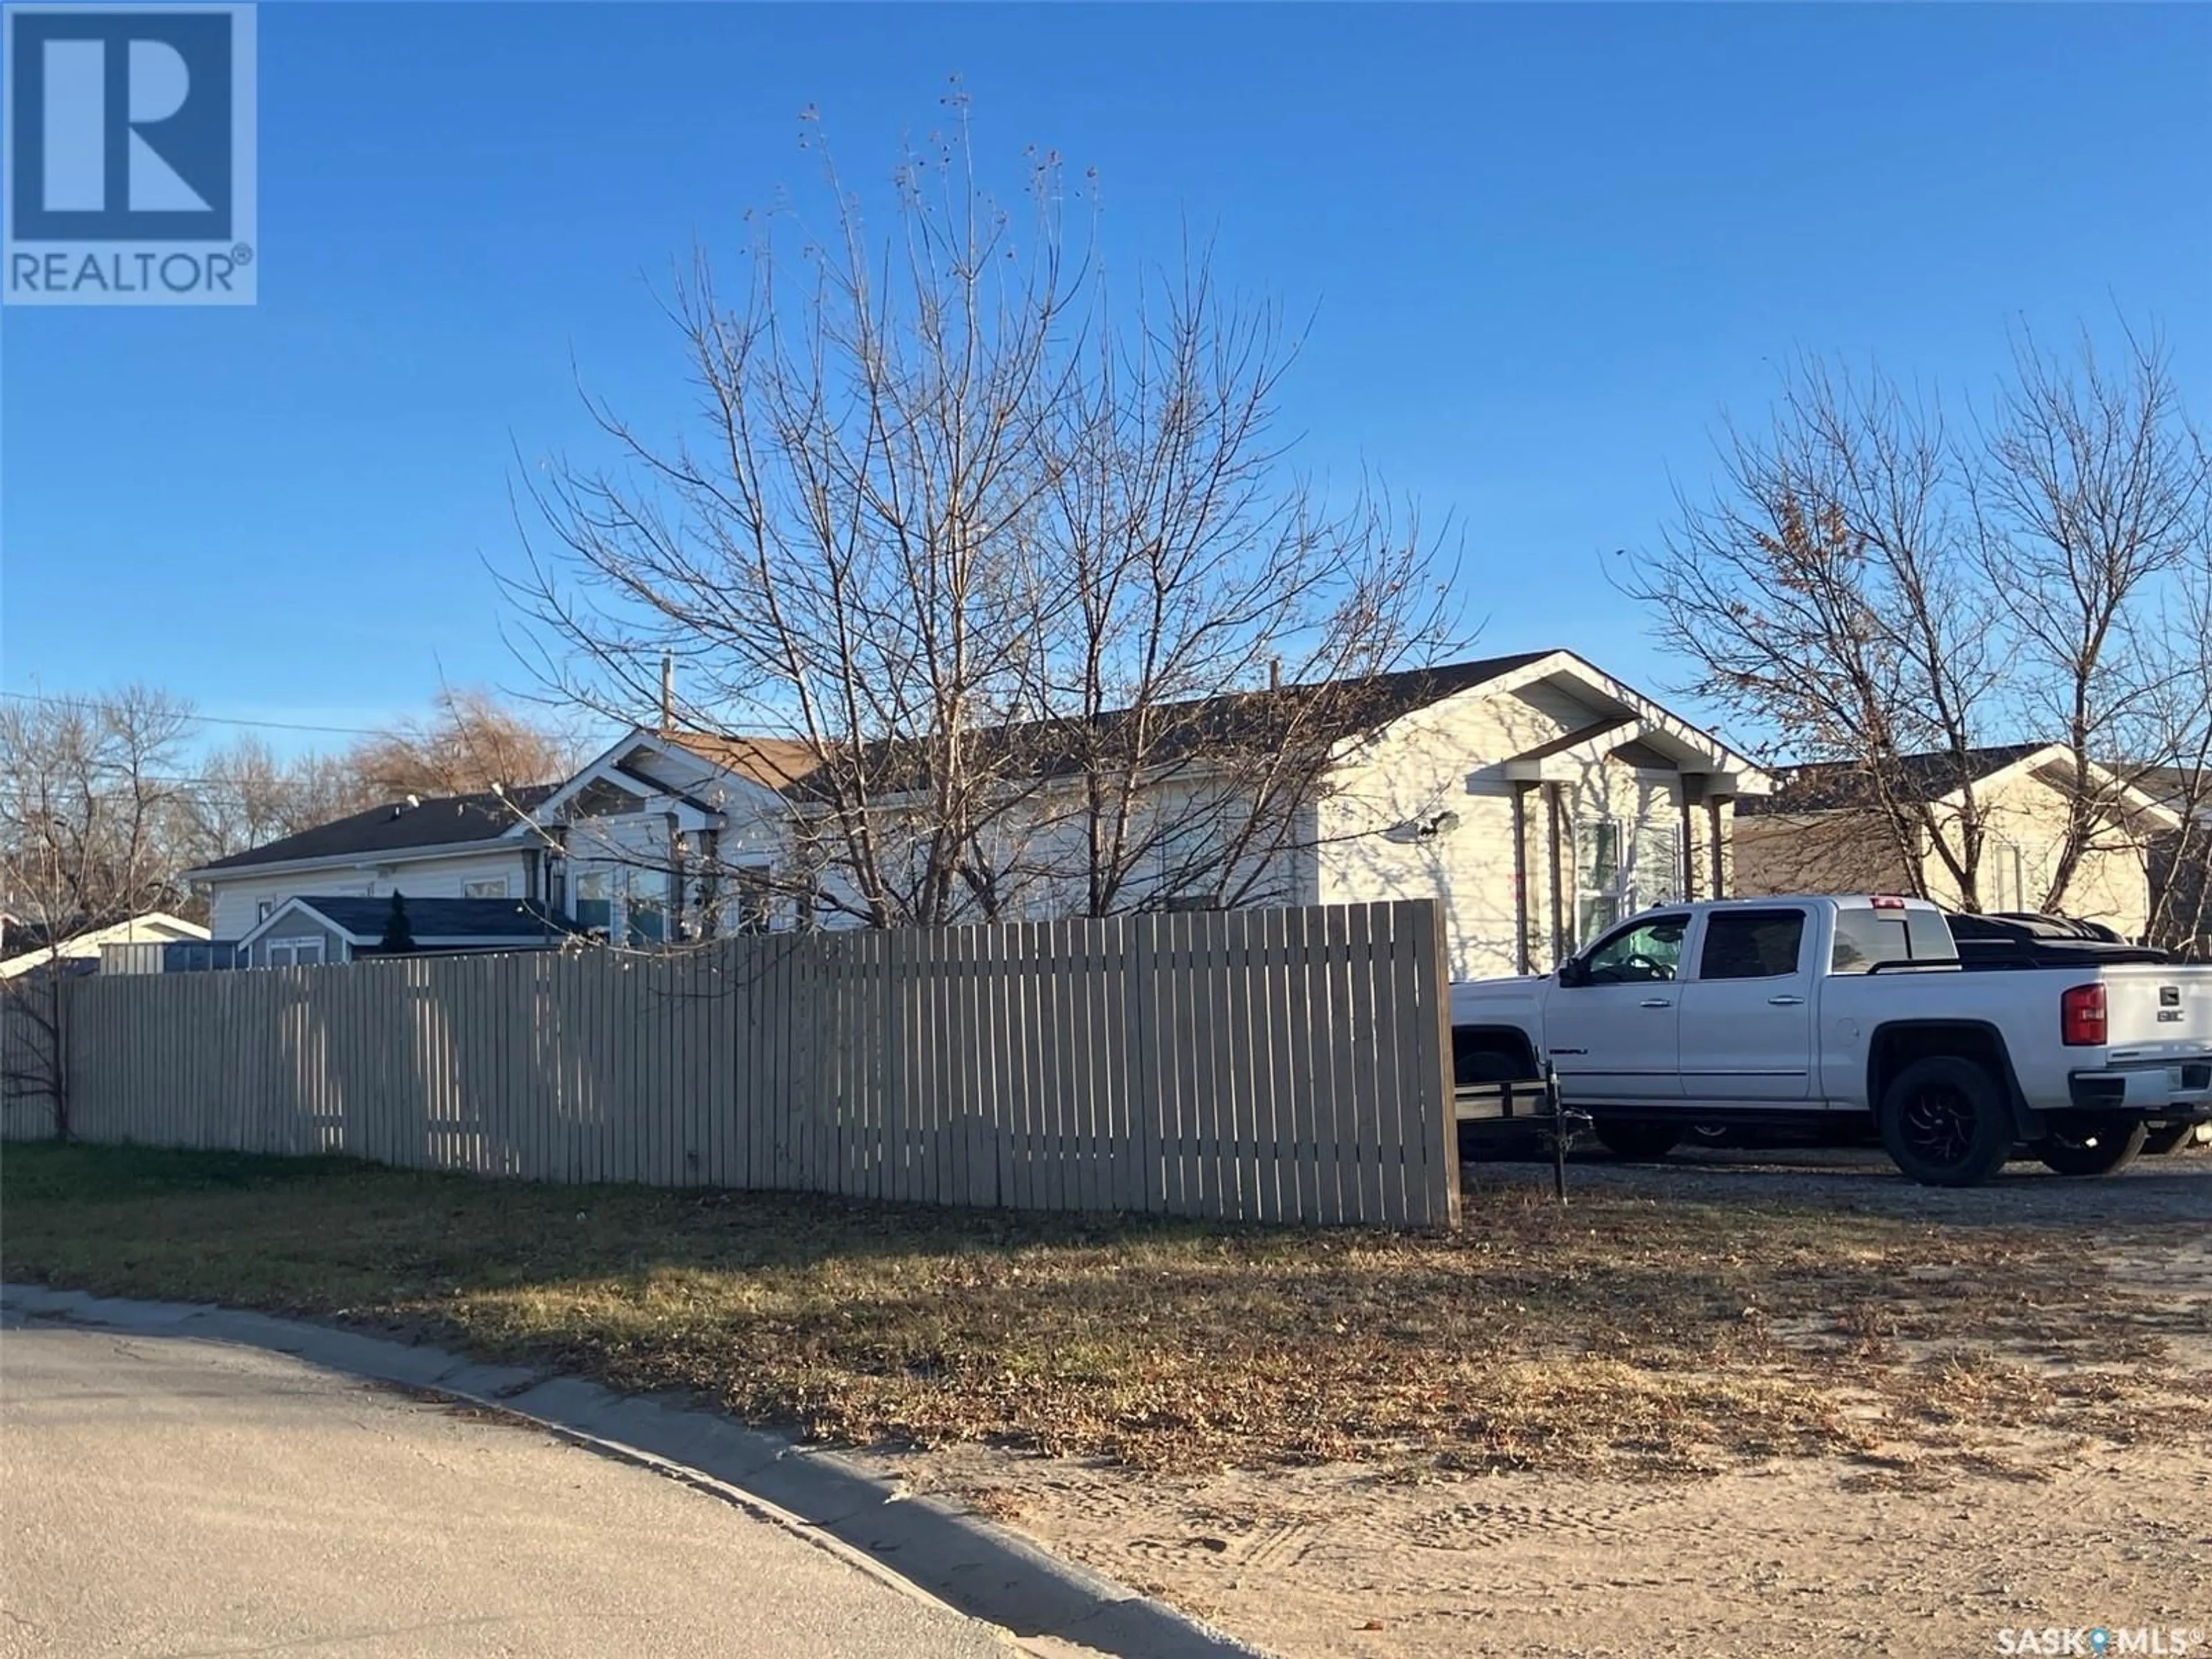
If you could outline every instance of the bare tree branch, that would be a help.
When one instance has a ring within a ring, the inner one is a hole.
[[[1282,880],[1285,854],[1309,841],[1334,745],[1357,727],[1360,678],[1425,661],[1454,641],[1436,549],[1364,487],[1337,494],[1291,470],[1275,399],[1296,352],[1273,312],[1222,295],[1203,249],[1118,299],[1094,252],[1095,224],[1070,248],[1064,221],[1070,194],[1059,158],[1033,152],[1026,203],[1010,212],[977,184],[963,98],[954,95],[947,130],[903,158],[890,220],[877,227],[824,161],[829,228],[810,237],[789,214],[762,219],[740,295],[726,303],[705,254],[696,254],[668,306],[699,396],[692,433],[656,446],[593,401],[618,470],[554,462],[525,488],[542,536],[509,589],[530,619],[524,650],[546,687],[620,720],[656,706],[663,655],[678,665],[685,728],[753,740],[791,800],[792,831],[775,879],[808,903],[872,926],[1237,900]]]

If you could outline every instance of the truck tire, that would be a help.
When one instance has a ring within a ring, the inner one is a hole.
[[[1591,1127],[1597,1140],[1617,1157],[1637,1160],[1656,1160],[1662,1158],[1679,1143],[1683,1131],[1673,1125],[1629,1121],[1600,1115],[1595,1118]]]
[[[2061,1176],[2091,1176],[2114,1174],[2130,1165],[2144,1149],[2148,1133],[2144,1122],[2085,1115],[2079,1122],[2071,1122],[2035,1144],[2034,1152],[2046,1166]]]
[[[1986,1182],[2001,1169],[2014,1143],[2014,1125],[2002,1086],[1984,1065],[1957,1055],[1936,1055],[1912,1062],[1898,1073],[1883,1093],[1879,1121],[1884,1146],[1901,1171],[1921,1185],[1969,1187]]]

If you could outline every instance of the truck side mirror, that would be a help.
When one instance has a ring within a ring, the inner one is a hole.
[[[1571,957],[1562,963],[1558,971],[1558,980],[1562,988],[1571,988],[1582,986],[1588,982],[1588,968],[1580,957]]]

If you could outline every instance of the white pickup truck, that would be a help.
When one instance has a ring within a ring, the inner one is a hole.
[[[2133,1159],[2150,1135],[2212,1119],[2212,967],[2172,965],[2120,951],[2118,963],[1963,962],[1942,912],[1923,901],[1862,896],[1725,900],[1662,907],[1624,922],[1549,975],[1456,983],[1450,993],[1455,1064],[1462,1085],[1517,1081],[1554,1070],[1563,1106],[1589,1112],[1598,1139],[1625,1157],[1662,1156],[1692,1124],[1872,1121],[1900,1170],[1924,1184],[1968,1185],[1990,1178],[2019,1146],[2063,1174],[2109,1174]]]

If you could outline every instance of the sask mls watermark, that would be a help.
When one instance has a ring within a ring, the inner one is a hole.
[[[252,4],[137,6],[9,4],[5,9],[6,62],[4,290],[8,304],[252,304],[257,294],[255,12]]]

